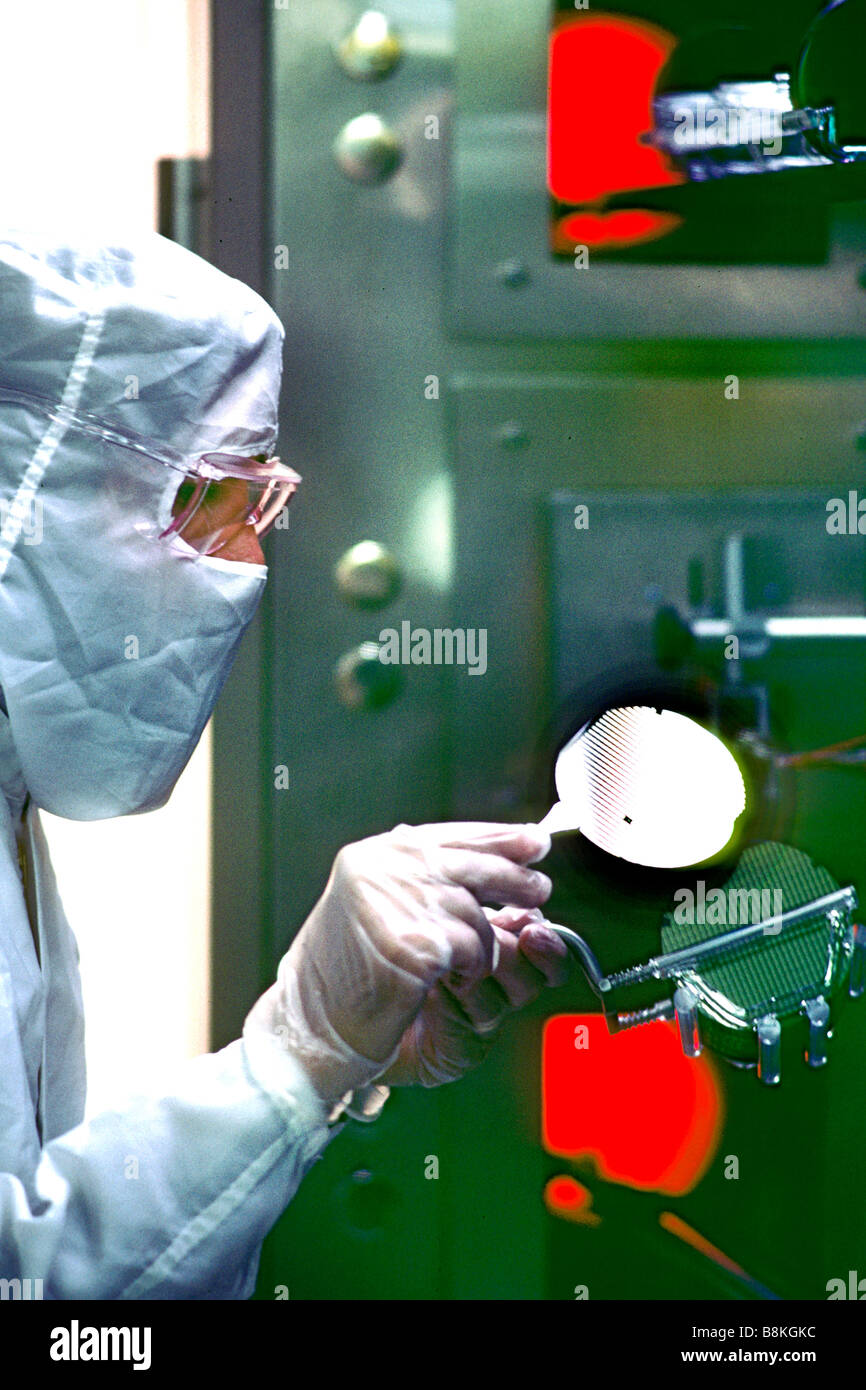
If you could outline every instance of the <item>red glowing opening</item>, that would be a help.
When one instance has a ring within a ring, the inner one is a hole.
[[[561,1015],[548,1020],[544,1031],[542,1089],[543,1144],[548,1151],[559,1156],[591,1160],[601,1177],[639,1189],[677,1195],[690,1191],[702,1177],[714,1153],[721,1132],[722,1104],[719,1085],[712,1063],[705,1057],[690,1059],[683,1055],[675,1025],[662,1021],[611,1036],[599,1015]]]
[[[554,31],[549,45],[548,186],[553,196],[564,205],[595,205],[594,215],[578,225],[575,240],[588,246],[611,248],[638,244],[664,236],[682,221],[672,213],[635,210],[604,214],[601,205],[612,194],[681,184],[684,178],[661,151],[640,141],[653,128],[652,101],[659,74],[678,41],[671,33],[643,21],[608,15],[571,18]],[[573,228],[560,225],[558,233],[568,239]]]

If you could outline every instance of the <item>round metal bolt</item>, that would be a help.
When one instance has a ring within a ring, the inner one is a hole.
[[[365,540],[354,545],[341,556],[335,568],[335,581],[339,592],[347,602],[359,608],[372,609],[384,606],[394,598],[401,586],[401,573],[395,557],[383,546],[371,540]]]
[[[530,278],[530,272],[526,263],[516,258],[510,258],[497,265],[494,272],[498,281],[509,288],[517,288],[522,287],[529,283]]]
[[[524,427],[519,421],[510,420],[503,423],[495,432],[496,438],[501,445],[508,448],[525,447],[529,442],[529,436]]]
[[[379,709],[390,703],[399,693],[402,682],[400,671],[396,666],[383,664],[380,658],[380,648],[376,642],[367,641],[343,654],[334,668],[334,680],[338,699],[348,709],[369,711]]]
[[[363,81],[381,80],[392,72],[400,60],[403,50],[399,35],[385,14],[376,10],[366,10],[336,47],[336,55],[341,67],[353,79]]]
[[[376,184],[384,182],[394,174],[403,159],[402,144],[397,136],[377,114],[368,112],[355,117],[345,125],[336,138],[333,149],[335,159],[344,174],[354,182],[366,184]]]

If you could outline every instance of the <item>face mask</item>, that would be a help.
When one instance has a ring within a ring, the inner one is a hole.
[[[160,540],[184,475],[155,458],[127,449],[67,422],[42,481],[28,499],[19,488],[19,514],[30,507],[36,516],[28,534],[23,522],[11,550],[8,518],[0,544],[0,683],[21,768],[34,802],[56,815],[83,821],[149,810],[163,805],[197,743],[232,664],[240,640],[255,611],[265,583],[267,568],[201,555],[179,540]],[[49,424],[43,415],[0,394],[0,429],[4,438],[19,434],[39,448],[38,430]]]
[[[188,468],[212,450],[247,458],[271,454],[276,437],[283,329],[270,307],[253,291],[174,243],[153,234],[137,235],[120,245],[84,238],[71,245],[33,228],[0,234],[0,678],[10,737],[32,799],[47,811],[73,819],[97,819],[153,809],[163,805],[200,737],[264,587],[266,568],[202,554],[181,540],[159,537],[170,526]]]

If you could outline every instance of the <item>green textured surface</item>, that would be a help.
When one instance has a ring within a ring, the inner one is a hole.
[[[840,977],[839,945],[841,933],[832,931],[825,913],[740,947],[683,977],[699,994],[703,1033],[708,1044],[737,1057],[752,1058],[756,1049],[751,1025],[755,1017],[771,1011],[781,1019],[798,1017],[802,1001],[822,994],[829,999]],[[667,953],[765,918],[767,903],[772,916],[780,905],[785,913],[836,890],[839,886],[827,870],[814,864],[807,854],[790,846],[769,842],[748,848],[724,886],[726,921],[675,921],[672,913],[666,914],[661,931],[662,949]],[[725,1027],[711,1001],[709,994],[722,996],[744,1015],[741,1027]],[[741,890],[754,890],[763,895],[764,911],[757,912],[758,898],[746,899]],[[709,903],[705,916],[713,916]]]

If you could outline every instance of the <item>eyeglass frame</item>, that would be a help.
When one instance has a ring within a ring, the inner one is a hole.
[[[160,535],[160,540],[182,535],[183,529],[197,512],[211,482],[218,482],[237,477],[240,481],[270,483],[262,495],[265,502],[274,488],[278,488],[278,496],[274,505],[254,519],[262,504],[262,499],[254,505],[245,519],[239,523],[239,529],[246,525],[253,525],[257,536],[264,536],[270,530],[278,515],[295,494],[302,479],[298,473],[281,462],[278,457],[262,454],[249,457],[209,450],[184,470],[184,477],[197,480],[196,489],[189,502]],[[205,555],[217,553],[219,548],[215,551],[203,551]]]

